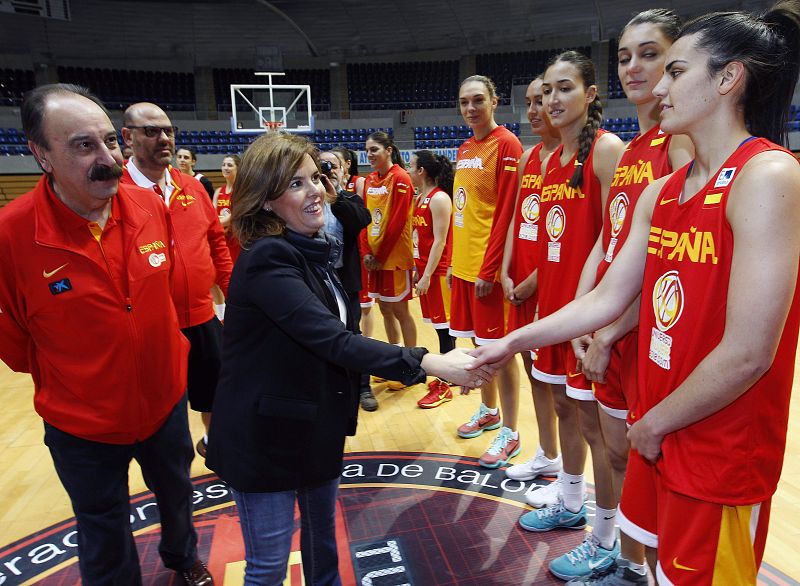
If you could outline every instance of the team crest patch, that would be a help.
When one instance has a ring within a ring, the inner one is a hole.
[[[726,187],[730,184],[733,179],[735,173],[737,168],[723,168],[718,175],[714,185],[715,188]]]
[[[547,571],[549,561],[579,545],[586,534],[580,531],[533,533],[520,529],[517,519],[528,510],[524,494],[553,479],[523,482],[507,479],[504,470],[488,470],[479,466],[475,458],[436,454],[377,452],[348,454],[345,458],[336,512],[340,572],[343,584],[365,586],[494,584],[563,585]],[[198,536],[198,554],[207,563],[217,585],[242,584],[245,562],[238,516],[229,488],[212,473],[194,479],[194,521]],[[79,586],[75,521],[71,518],[0,549],[0,584],[6,586],[29,584]],[[175,584],[175,574],[164,567],[158,556],[159,517],[153,494],[146,492],[131,497],[131,523],[139,553],[143,585]],[[299,515],[296,511],[292,547],[284,586],[304,585],[299,544]],[[800,585],[797,581],[768,566],[762,565],[758,585]],[[593,519],[594,501],[587,501],[590,523]]]

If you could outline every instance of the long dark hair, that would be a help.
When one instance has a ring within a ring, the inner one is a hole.
[[[454,173],[451,161],[446,157],[435,153],[429,150],[421,150],[413,153],[417,160],[417,167],[425,169],[429,177],[435,182],[436,186],[443,190],[452,197],[454,178]]]
[[[383,146],[386,149],[391,148],[391,159],[392,163],[397,164],[404,169],[405,167],[403,160],[399,150],[394,143],[391,137],[385,131],[377,131],[368,135],[367,140],[372,140]]]
[[[359,176],[358,158],[354,151],[343,146],[338,146],[331,150],[333,150],[341,154],[343,158],[349,165],[348,174],[350,178]]]
[[[603,108],[599,97],[595,96],[593,102],[589,104],[587,120],[579,136],[579,146],[577,156],[577,165],[570,182],[570,186],[574,188],[582,186],[583,182],[583,165],[587,159],[603,119]],[[566,62],[575,66],[585,88],[596,85],[596,71],[593,63],[587,56],[575,51],[566,51],[552,58],[547,65],[547,69],[559,62]]]
[[[741,105],[743,109],[745,122],[750,133],[786,145],[788,114],[798,76],[798,58],[800,51],[800,2],[796,0],[784,0],[777,3],[760,17],[742,12],[718,12],[699,17],[686,24],[680,32],[681,37],[698,33],[697,47],[709,55],[708,68],[710,75],[715,75],[732,61],[740,61],[747,71],[745,88],[741,95]]]
[[[652,24],[656,26],[666,38],[674,42],[680,34],[682,21],[678,15],[672,10],[663,8],[655,8],[640,12],[633,17],[625,26],[620,33],[618,40],[620,40],[628,28],[634,26],[644,24]]]

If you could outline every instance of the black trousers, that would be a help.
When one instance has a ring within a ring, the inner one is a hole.
[[[361,311],[359,295],[359,291],[352,292],[348,291],[348,303],[347,310],[349,314],[353,316],[355,322],[357,327],[357,333],[361,333],[360,327]],[[362,373],[359,388],[359,393],[371,392],[370,377],[370,373]]]
[[[160,514],[161,534],[159,552],[166,567],[175,570],[189,569],[197,559],[197,536],[192,523],[192,502],[193,486],[190,479],[190,465],[194,455],[188,424],[186,399],[185,395],[177,404],[161,428],[149,438],[133,444],[119,445],[89,441],[64,432],[45,422],[45,443],[49,448],[59,477],[70,499],[77,523],[79,565],[82,582],[85,586],[126,585],[140,585],[141,577],[137,549],[131,532],[128,469],[132,458],[140,464],[147,487],[155,494]]]

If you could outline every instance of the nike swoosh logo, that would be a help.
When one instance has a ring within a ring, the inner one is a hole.
[[[694,571],[692,572],[698,571],[697,569],[686,566],[683,565],[678,562],[677,557],[675,557],[672,562],[674,567],[677,569],[689,571]]]
[[[578,372],[574,373],[568,372],[568,376],[569,378],[573,378],[577,377],[581,375],[581,372]]]
[[[588,565],[590,570],[594,570],[599,567],[603,565],[608,563],[608,557],[605,557],[595,562],[591,561],[588,561]]]
[[[677,200],[678,198],[676,197],[674,198],[668,199],[664,199],[660,200],[659,205],[665,205],[672,202]]]
[[[492,333],[498,330],[499,330],[499,326],[494,328],[490,328],[486,331],[488,331],[488,333]]]
[[[614,518],[614,516],[608,517],[603,516],[604,520],[610,520]]]
[[[578,484],[581,482],[579,481],[571,481],[568,483],[573,484]]]
[[[59,271],[67,266],[70,263],[66,263],[62,265],[51,271],[47,271],[43,269],[42,274],[43,278],[49,278],[51,277]]]

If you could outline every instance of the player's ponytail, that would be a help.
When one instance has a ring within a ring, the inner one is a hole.
[[[735,61],[742,63],[746,70],[746,80],[740,99],[746,125],[750,133],[780,143],[786,144],[788,114],[798,76],[800,52],[800,0],[781,0],[760,17],[745,12],[720,12],[704,15],[686,24],[681,31],[680,36],[698,34],[697,48],[709,54],[708,69],[711,76],[715,75],[729,63]]]
[[[452,197],[454,174],[452,163],[448,158],[442,155],[438,155],[429,150],[415,151],[414,155],[417,159],[416,166],[425,170],[429,178],[442,190]]]

